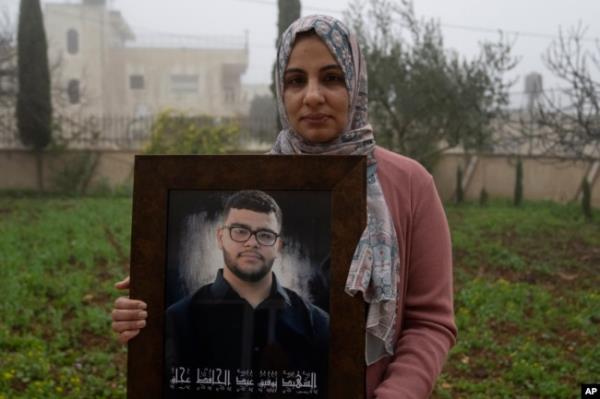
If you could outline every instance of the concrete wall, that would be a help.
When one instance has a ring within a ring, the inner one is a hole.
[[[453,200],[456,190],[456,172],[459,164],[463,170],[464,178],[463,190],[467,200],[478,200],[481,190],[485,188],[490,198],[512,198],[514,191],[516,175],[516,157],[489,155],[480,155],[473,161],[471,157],[457,154],[448,154],[443,156],[433,171],[433,175],[442,198],[446,201]],[[587,175],[591,166],[591,162],[579,160],[569,160],[535,156],[522,158],[523,170],[523,194],[525,199],[534,200],[550,200],[561,203],[565,203],[577,199],[580,192],[580,188],[583,177]],[[600,207],[600,179],[597,175],[592,183],[592,202],[595,207]],[[472,175],[468,178],[469,162],[473,162]]]
[[[87,156],[96,161],[94,174],[90,182],[90,187],[108,183],[112,188],[132,182],[132,175],[135,152],[125,151],[107,151],[95,152],[69,151],[62,153],[45,153],[43,157],[43,175],[44,187],[48,190],[52,190],[53,183],[59,174],[69,165],[73,165],[78,157]],[[22,150],[0,150],[0,190],[38,190],[37,178],[36,157],[30,151]]]
[[[550,200],[564,204],[577,198],[583,176],[589,173],[591,162],[565,160],[537,157],[523,158],[523,174],[524,198],[532,200]],[[73,150],[61,153],[45,153],[43,159],[45,188],[50,189],[56,175],[65,169],[66,165],[73,165],[78,157],[87,156],[97,159],[96,168],[90,186],[107,183],[113,187],[131,183],[135,151],[100,151],[88,152]],[[491,198],[512,198],[514,189],[516,159],[502,156],[480,155],[473,164],[470,180],[465,174],[465,199],[477,201],[483,187]],[[16,149],[8,150],[0,150],[0,190],[37,190],[36,159],[30,151]],[[460,164],[464,171],[468,169],[469,159],[462,155],[448,154],[441,158],[433,173],[438,190],[444,201],[451,201],[455,193],[456,169]],[[592,184],[592,205],[600,209],[600,177],[596,176]]]

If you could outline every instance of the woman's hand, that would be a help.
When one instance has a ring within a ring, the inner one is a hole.
[[[115,300],[112,315],[112,329],[118,334],[118,341],[123,344],[127,343],[131,339],[138,335],[140,331],[146,324],[147,313],[146,310],[147,306],[145,302],[122,296]],[[116,289],[125,290],[129,289],[130,279],[128,275],[125,279],[115,284]]]

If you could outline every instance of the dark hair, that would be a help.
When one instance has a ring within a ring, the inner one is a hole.
[[[312,28],[310,29],[305,31],[297,32],[295,36],[294,43],[299,39],[304,38],[315,36],[321,40],[322,40],[316,32],[314,28]]]
[[[261,213],[274,213],[277,221],[280,227],[282,226],[282,212],[276,201],[270,196],[264,192],[259,190],[241,190],[233,194],[226,200],[224,208],[224,216],[226,219],[231,209],[242,209],[249,210]]]

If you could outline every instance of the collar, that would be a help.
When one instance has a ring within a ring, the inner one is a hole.
[[[237,293],[223,277],[223,269],[219,269],[215,280],[210,288],[213,299],[222,300],[231,295],[239,297]],[[269,296],[264,300],[266,301],[281,298],[285,301],[286,305],[291,305],[291,301],[286,290],[279,282],[274,273],[272,273],[272,284]]]

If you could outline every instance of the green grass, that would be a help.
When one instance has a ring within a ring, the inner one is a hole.
[[[600,375],[600,296],[598,271],[600,263],[600,223],[585,223],[578,207],[543,203],[526,203],[519,209],[499,201],[484,207],[473,205],[447,207],[454,245],[455,267],[455,300],[459,337],[433,394],[433,398],[578,398],[580,382],[597,382]],[[126,352],[116,341],[110,329],[110,307],[119,293],[112,286],[127,273],[131,201],[125,198],[60,199],[56,198],[6,196],[0,198],[0,322],[0,399],[27,398],[125,398]]]
[[[113,299],[117,296],[112,283],[126,274],[130,227],[130,199],[59,199],[37,198],[22,199],[5,197],[0,200],[0,291],[2,295],[0,308],[0,398],[106,398],[125,397],[125,350],[116,343],[110,331],[109,312]]]
[[[455,308],[459,334],[457,344],[452,350],[433,396],[437,398],[569,398],[579,397],[581,382],[597,382],[600,375],[600,346],[597,341],[600,334],[600,223],[585,223],[578,207],[544,203],[527,203],[518,209],[502,201],[485,207],[472,205],[448,207],[447,211],[453,238],[455,273]]]

